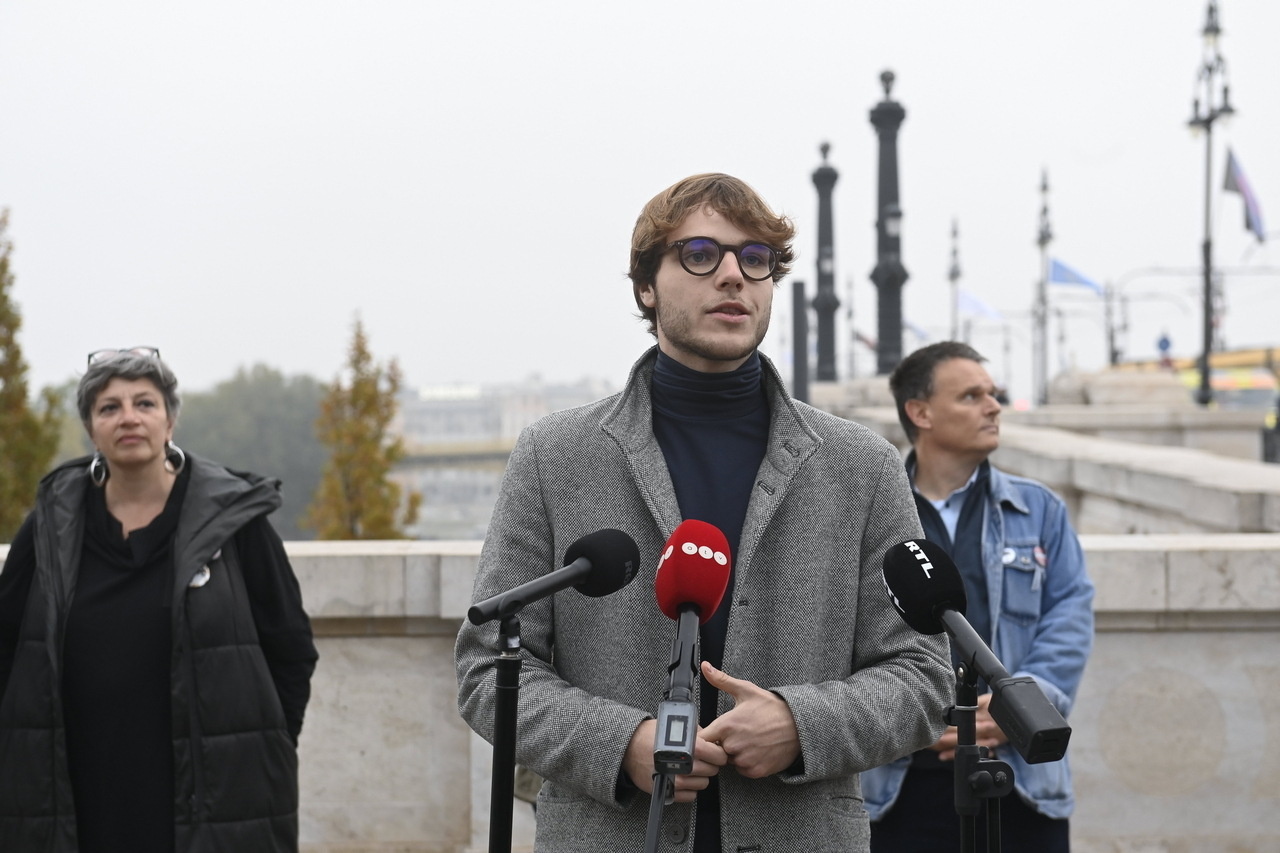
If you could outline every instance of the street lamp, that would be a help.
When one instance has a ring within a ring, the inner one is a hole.
[[[1206,138],[1205,154],[1204,235],[1202,247],[1203,303],[1203,344],[1200,362],[1200,381],[1195,400],[1202,406],[1208,406],[1213,397],[1210,379],[1210,354],[1212,350],[1214,324],[1211,215],[1212,135],[1214,122],[1235,113],[1230,101],[1225,61],[1218,47],[1218,39],[1221,33],[1216,0],[1209,0],[1206,20],[1203,30],[1205,53],[1197,78],[1197,88],[1201,93],[1193,97],[1193,113],[1188,123],[1194,132],[1204,129]],[[1220,102],[1215,98],[1220,86]]]
[[[817,354],[816,379],[820,382],[833,382],[837,380],[836,359],[835,318],[840,302],[835,292],[834,269],[832,193],[839,174],[827,161],[830,145],[824,141],[820,147],[823,163],[811,176],[819,196],[818,231],[817,294],[813,302],[817,318]]]
[[[877,133],[879,142],[878,168],[876,265],[870,276],[878,290],[878,322],[877,375],[889,375],[902,359],[902,289],[909,276],[901,260],[902,211],[899,205],[897,147],[897,133],[905,117],[905,109],[890,97],[895,75],[890,71],[884,71],[880,77],[885,97],[870,112],[870,121]]]

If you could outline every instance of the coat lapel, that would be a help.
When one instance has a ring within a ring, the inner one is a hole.
[[[822,445],[822,439],[804,422],[771,361],[761,354],[764,376],[770,407],[770,427],[766,453],[759,469],[745,516],[735,567],[738,585],[743,582],[768,526],[785,499],[788,491],[806,461]]]
[[[761,358],[770,406],[769,439],[748,506],[735,565],[739,580],[746,569],[778,507],[782,505],[791,484],[807,459],[820,447],[822,440],[803,420],[772,363],[762,353]],[[625,388],[614,406],[601,422],[601,428],[616,441],[625,457],[640,492],[663,538],[669,537],[682,518],[665,459],[652,429],[651,377],[657,350],[654,346],[634,366]]]
[[[651,379],[657,351],[656,345],[636,362],[626,385],[614,406],[601,421],[601,429],[619,445],[638,488],[663,540],[669,537],[682,518],[664,455],[654,435],[652,424]]]

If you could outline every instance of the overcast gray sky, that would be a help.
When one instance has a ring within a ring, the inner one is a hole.
[[[584,2],[225,2],[8,0],[0,5],[0,206],[9,207],[23,346],[36,386],[80,375],[88,350],[116,345],[157,344],[188,389],[205,389],[253,362],[329,380],[340,369],[354,316],[363,318],[378,358],[397,357],[411,385],[601,376],[618,384],[649,338],[637,320],[625,273],[629,232],[642,204],[689,173],[714,170],[740,175],[799,225],[797,275],[814,287],[817,145],[827,140],[840,177],[835,196],[837,279],[842,300],[852,287],[856,327],[874,337],[875,140],[867,112],[881,98],[880,71],[896,72],[894,95],[908,110],[900,141],[907,319],[936,338],[946,337],[951,219],[959,220],[962,286],[1011,320],[1014,396],[1029,396],[1029,310],[1040,263],[1036,240],[1041,168],[1049,169],[1055,256],[1099,281],[1125,280],[1135,299],[1128,351],[1150,357],[1164,328],[1180,355],[1200,349],[1196,276],[1133,278],[1142,267],[1197,267],[1202,228],[1204,142],[1188,133],[1206,0],[1042,0],[1038,2]],[[1218,191],[1229,142],[1276,230],[1280,225],[1280,2],[1223,0],[1221,14],[1235,118],[1214,134],[1214,231],[1217,258],[1227,266],[1280,267],[1276,238],[1259,247],[1244,230],[1240,199]],[[1231,346],[1277,343],[1280,276],[1228,276],[1225,338]],[[1104,360],[1102,306],[1082,288],[1053,287],[1052,301],[1067,312],[1067,359],[1089,370]],[[999,325],[979,324],[973,340],[1004,378]],[[790,287],[784,282],[767,351],[789,366],[778,332],[789,323]],[[873,370],[873,355],[854,349],[859,371]],[[849,362],[842,309],[842,375]]]

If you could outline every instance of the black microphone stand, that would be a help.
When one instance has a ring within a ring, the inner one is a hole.
[[[662,820],[664,809],[669,797],[673,800],[674,794],[674,775],[661,772],[655,772],[653,778],[653,788],[647,825],[644,849],[645,853],[656,853],[659,844]]]
[[[513,614],[501,617],[499,640],[499,653],[496,659],[493,753],[492,764],[489,853],[510,853],[512,844],[512,829],[514,798],[514,779],[519,681],[522,666],[519,616]]]
[[[987,758],[988,748],[976,746],[976,713],[978,709],[977,674],[961,663],[956,666],[956,704],[947,711],[947,722],[957,727],[954,776],[954,804],[961,821],[961,853],[976,853],[976,819],[982,804],[981,800],[986,800],[987,853],[1001,853],[1000,798],[1013,791],[1014,775],[1011,767],[1003,761]]]
[[[646,834],[645,853],[657,853],[663,814],[665,805],[674,801],[674,776],[692,773],[699,712],[693,698],[698,671],[696,655],[699,627],[699,613],[696,605],[681,605],[669,669],[669,683],[658,711],[655,738],[653,786]]]

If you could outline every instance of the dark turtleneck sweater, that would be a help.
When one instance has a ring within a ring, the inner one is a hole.
[[[700,657],[719,668],[722,663],[738,546],[753,485],[766,449],[770,419],[767,395],[762,382],[762,366],[757,352],[736,370],[726,373],[704,373],[688,368],[659,351],[652,376],[653,430],[666,461],[683,519],[698,519],[714,525],[726,535],[733,558],[728,589],[715,615],[700,627]],[[708,789],[698,794],[694,853],[720,850],[719,794],[714,776]],[[716,717],[718,691],[703,681],[699,698],[701,725],[705,727]]]

